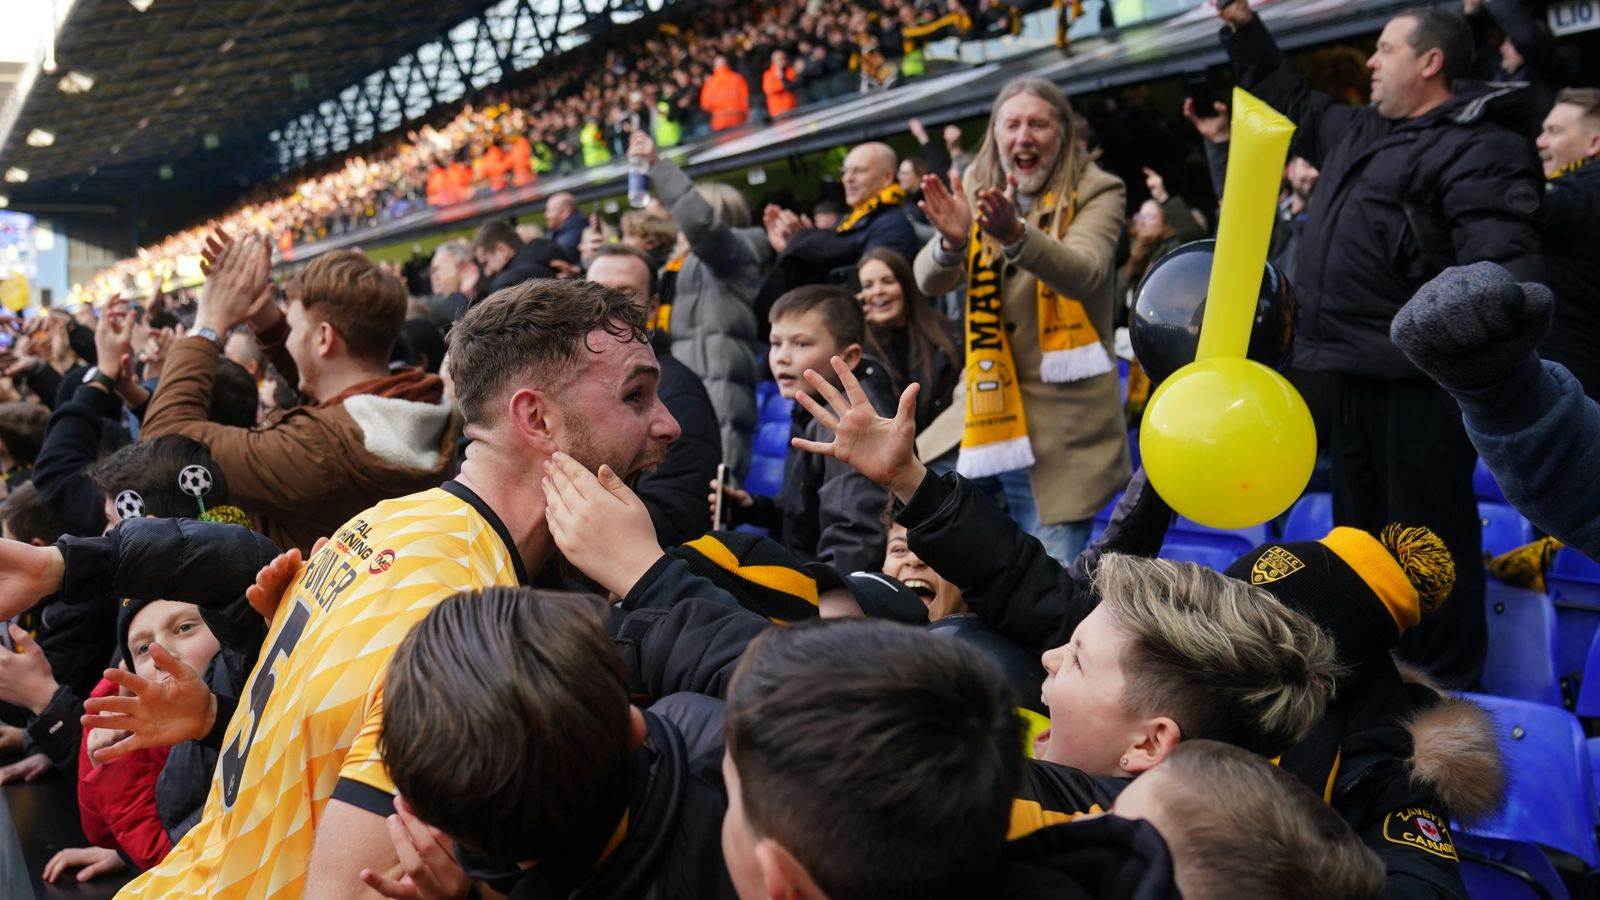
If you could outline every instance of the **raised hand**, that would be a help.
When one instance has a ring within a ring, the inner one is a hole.
[[[931,174],[924,176],[922,183],[923,198],[918,205],[938,232],[946,250],[955,251],[965,247],[970,237],[973,216],[964,194],[959,174],[951,171],[951,185],[948,189],[939,178]]]
[[[908,130],[919,144],[926,145],[930,139],[929,135],[923,123],[917,117],[913,117],[908,120],[907,125]]]
[[[403,873],[399,880],[392,879],[372,869],[362,869],[359,874],[362,881],[382,896],[399,900],[455,900],[469,895],[471,882],[454,855],[454,842],[437,829],[420,821],[404,797],[397,796],[395,802],[396,813],[386,818],[386,825]]]
[[[38,645],[27,631],[13,623],[9,626],[10,634],[16,648],[15,652],[0,648],[0,699],[28,709],[37,715],[43,711],[59,688],[49,662]]]
[[[1231,26],[1236,29],[1247,24],[1255,17],[1248,0],[1218,0],[1217,9],[1219,17]]]
[[[270,250],[264,241],[253,235],[241,239],[228,241],[207,273],[196,314],[195,328],[209,328],[222,338],[235,326],[252,318],[266,304],[271,302],[272,288],[270,277]]]
[[[1142,171],[1145,176],[1145,184],[1152,198],[1158,204],[1165,205],[1169,199],[1169,195],[1165,187],[1163,178],[1154,170],[1148,167],[1143,167]]]
[[[617,597],[624,597],[663,554],[647,508],[607,464],[601,466],[596,476],[568,455],[557,451],[546,463],[542,482],[546,501],[546,520],[558,548],[570,563]]]
[[[833,442],[819,442],[792,437],[791,443],[795,448],[818,455],[833,457],[875,482],[888,488],[903,502],[909,501],[926,474],[926,468],[915,458],[915,401],[921,385],[913,383],[902,393],[895,418],[886,420],[877,414],[854,375],[840,357],[834,356],[830,362],[844,389],[844,395],[815,370],[806,369],[804,376],[828,402],[828,408],[803,391],[795,398],[819,423],[834,433]]]
[[[458,287],[460,293],[469,298],[474,298],[482,277],[482,271],[480,265],[474,260],[469,260],[461,266]]]
[[[1183,115],[1205,139],[1213,143],[1227,143],[1231,136],[1231,125],[1228,106],[1220,101],[1215,101],[1213,107],[1215,115],[1208,117],[1201,117],[1196,110],[1192,98],[1186,97],[1182,109]]]
[[[1011,245],[1021,240],[1025,233],[1025,224],[1019,214],[1015,199],[1017,186],[1014,178],[1008,177],[1005,191],[989,188],[981,190],[976,197],[978,208],[978,221],[981,229],[1004,245]]]
[[[1531,359],[1549,330],[1554,302],[1552,292],[1542,284],[1517,282],[1510,272],[1493,262],[1482,261],[1468,266],[1448,268],[1422,286],[1394,317],[1390,330],[1391,341],[1419,368],[1446,388],[1467,389],[1491,385]]]
[[[265,619],[270,625],[282,600],[299,569],[302,561],[301,551],[297,548],[293,548],[278,555],[258,572],[254,583],[246,589],[246,598],[252,608]],[[314,544],[311,555],[315,556],[327,542],[327,537],[320,537]]]
[[[17,541],[0,540],[0,618],[13,618],[33,607],[42,598],[54,593],[60,589],[64,572],[64,563],[60,550],[54,547],[37,547]]]
[[[129,732],[127,737],[93,754],[93,762],[102,764],[141,749],[172,746],[179,743],[204,737],[215,723],[217,708],[215,697],[201,677],[192,667],[174,657],[160,645],[152,643],[149,650],[151,659],[164,678],[148,679],[121,669],[107,669],[104,676],[131,695],[91,698],[85,701],[86,715],[81,719],[84,729],[105,728]]]
[[[639,157],[648,165],[653,165],[659,157],[657,146],[650,134],[642,129],[637,129],[630,135],[627,151],[628,157]]]
[[[80,883],[87,882],[100,875],[120,872],[126,868],[126,864],[117,851],[95,846],[79,848],[67,848],[60,851],[48,861],[42,872],[43,881],[54,884],[72,868],[82,867],[75,879]]]
[[[769,203],[763,214],[763,223],[770,244],[775,252],[782,253],[795,232],[801,228],[803,224],[800,217],[788,210]]]
[[[131,359],[134,323],[128,312],[129,303],[119,295],[115,295],[103,306],[94,331],[97,358],[96,365],[100,371],[115,380],[120,381],[125,362]]]

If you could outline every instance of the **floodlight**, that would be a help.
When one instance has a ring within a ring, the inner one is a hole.
[[[153,4],[153,0],[128,0],[130,6],[132,6],[137,12],[142,13],[146,12]]]
[[[29,177],[29,173],[25,170],[17,167],[10,167],[4,171],[4,181],[12,183],[22,183],[27,181]]]
[[[51,146],[55,141],[55,136],[53,133],[40,129],[35,128],[26,135],[25,141],[29,146],[41,148]]]

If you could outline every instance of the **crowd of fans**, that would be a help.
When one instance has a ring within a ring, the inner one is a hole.
[[[1517,125],[1518,89],[1472,83],[1473,32],[1463,15],[1436,6],[1398,12],[1378,40],[1369,107],[1333,102],[1288,63],[1246,0],[1221,9],[1221,40],[1243,85],[1294,120],[1302,134],[1284,180],[1271,247],[1300,301],[1292,377],[1321,391],[1336,527],[1319,540],[1266,541],[1220,570],[1158,558],[1175,514],[1130,457],[1117,337],[1138,282],[1165,251],[1216,218],[1170,192],[1154,158],[1114,159],[1089,118],[1048,81],[1021,77],[999,91],[977,147],[912,126],[927,157],[902,160],[881,142],[850,147],[841,169],[842,203],[755,209],[731,186],[693,183],[640,127],[617,150],[648,165],[654,199],[612,228],[553,196],[548,234],[494,222],[435,251],[421,291],[357,251],[333,251],[274,285],[271,239],[219,229],[195,240],[206,274],[201,292],[8,323],[0,367],[0,617],[9,618],[0,659],[0,781],[69,779],[90,846],[64,849],[45,865],[46,881],[124,873],[124,896],[642,897],[1396,897],[1465,895],[1452,829],[1495,812],[1507,778],[1488,714],[1445,689],[1475,688],[1484,656],[1484,568],[1469,477],[1477,454],[1535,526],[1600,559],[1600,405],[1592,398],[1598,342],[1569,339],[1597,321],[1592,291],[1600,184],[1600,91],[1555,84],[1536,140]],[[1227,157],[1228,121],[1185,105],[1205,160]],[[782,453],[779,488],[754,491],[757,457]],[[751,438],[776,412],[788,442],[777,450]],[[1098,538],[1091,520],[1120,494]]]
[[[805,0],[778,0],[687,12],[671,8],[596,42],[548,59],[401,134],[379,138],[356,154],[251,190],[230,212],[172,236],[103,271],[82,291],[82,299],[97,302],[121,290],[148,290],[154,277],[197,278],[201,249],[213,229],[267,234],[281,250],[399,218],[423,207],[449,205],[479,195],[529,183],[541,175],[570,173],[621,158],[632,130],[645,130],[666,148],[720,130],[772,118],[801,105],[856,92],[882,89],[925,73],[924,45],[943,38],[969,39],[1015,31],[1023,14],[1049,5],[1035,0],[1019,4],[982,0],[865,0],[838,6]]]

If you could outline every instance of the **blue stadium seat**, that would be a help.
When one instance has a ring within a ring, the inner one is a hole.
[[[1186,545],[1214,547],[1233,554],[1230,561],[1246,554],[1259,545],[1272,539],[1270,528],[1265,524],[1239,529],[1220,529],[1207,526],[1179,516],[1168,531],[1168,540]]]
[[[1469,897],[1478,900],[1566,900],[1569,894],[1555,867],[1538,847],[1526,842],[1492,839],[1463,834],[1459,832],[1453,835],[1460,860],[1460,872]]]
[[[1553,566],[1553,573],[1568,579],[1600,584],[1600,563],[1580,552],[1570,548],[1564,548],[1557,553]]]
[[[1223,571],[1241,555],[1224,546],[1190,543],[1175,541],[1164,544],[1160,554],[1161,558],[1178,561],[1185,561],[1211,568],[1219,572]]]
[[[1498,503],[1505,503],[1506,501],[1502,491],[1485,463],[1480,457],[1476,464],[1473,476],[1474,491],[1478,499]]]
[[[763,410],[768,402],[774,397],[779,396],[779,390],[775,381],[763,380],[756,385],[755,393],[758,411]]]
[[[1575,680],[1583,674],[1590,646],[1600,628],[1600,565],[1572,548],[1563,548],[1557,552],[1551,572],[1546,575],[1547,588],[1556,609],[1558,629],[1557,671],[1562,678]]]
[[[753,454],[780,458],[786,457],[789,447],[790,425],[787,421],[773,422],[761,422],[757,428],[753,443]]]
[[[1136,427],[1128,431],[1131,470],[1137,471],[1142,465],[1142,453],[1140,447],[1138,427]]]
[[[1324,537],[1332,530],[1333,522],[1331,493],[1314,492],[1305,494],[1291,507],[1282,529],[1282,538],[1285,542],[1296,541],[1315,541]]]
[[[795,401],[782,397],[775,388],[759,407],[758,412],[758,421],[763,422],[789,422]]]
[[[1600,633],[1597,633],[1591,640],[1585,663],[1582,672],[1582,679],[1577,696],[1574,711],[1578,716],[1588,718],[1600,718]]]
[[[1123,492],[1119,492],[1112,497],[1102,509],[1094,515],[1095,532],[1103,531],[1105,526],[1110,522],[1113,511],[1124,495]]]
[[[770,497],[776,497],[781,493],[784,479],[784,458],[757,454],[752,456],[750,468],[743,485],[744,489],[753,494]]]
[[[1503,503],[1480,501],[1478,506],[1482,530],[1483,551],[1491,556],[1496,556],[1534,541],[1534,532],[1531,524],[1515,509]]]
[[[1552,586],[1552,595],[1556,616],[1557,637],[1555,662],[1557,676],[1566,684],[1575,684],[1585,678],[1590,651],[1600,631],[1600,609],[1585,605],[1575,604],[1556,598]]]
[[[1506,765],[1508,788],[1505,805],[1487,820],[1457,829],[1473,835],[1511,841],[1527,841],[1575,856],[1592,868],[1600,863],[1600,848],[1596,836],[1597,819],[1590,759],[1585,737],[1576,716],[1564,709],[1539,703],[1479,694],[1461,694],[1491,713]]]
[[[1490,694],[1561,706],[1562,696],[1555,660],[1556,636],[1556,613],[1552,601],[1543,593],[1509,586],[1491,577],[1486,586],[1488,646],[1482,677],[1485,690]]]

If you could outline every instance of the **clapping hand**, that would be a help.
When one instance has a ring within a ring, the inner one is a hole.
[[[819,442],[793,437],[790,442],[795,448],[814,454],[831,457],[853,468],[869,479],[888,488],[903,502],[909,501],[926,474],[926,468],[915,457],[915,407],[920,385],[912,382],[902,393],[895,418],[887,419],[878,415],[855,376],[840,357],[834,356],[830,362],[844,389],[843,394],[815,370],[805,370],[804,375],[828,403],[827,407],[803,391],[795,398],[821,425],[834,433],[833,442]]]
[[[775,252],[782,253],[793,235],[805,225],[799,216],[793,212],[769,203],[763,213],[763,224],[768,236],[769,242]]]
[[[219,248],[207,272],[195,319],[195,328],[210,328],[221,338],[237,325],[251,319],[272,301],[272,287],[269,275],[271,262],[270,250],[264,241],[253,235],[237,240],[229,238],[219,229],[216,235],[226,240]]]
[[[953,252],[965,247],[970,237],[972,222],[972,211],[966,200],[959,174],[954,171],[950,172],[951,184],[948,189],[940,178],[931,174],[924,176],[922,181],[923,199],[917,204],[941,236],[944,249]]]
[[[976,198],[978,209],[978,222],[981,229],[1003,245],[1013,245],[1023,238],[1026,227],[1019,214],[1015,199],[1017,187],[1014,177],[1008,176],[1005,190],[986,188],[979,191]]]

